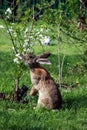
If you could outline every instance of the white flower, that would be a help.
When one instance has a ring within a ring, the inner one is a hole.
[[[31,43],[30,46],[31,47],[35,44],[33,43]]]
[[[17,59],[22,59],[22,58],[18,52],[16,55],[15,55]]]
[[[29,39],[25,39],[25,43],[30,41],[29,40]]]
[[[13,32],[13,29],[9,29],[8,28],[7,33],[12,32]]]
[[[51,41],[50,37],[45,36],[44,41],[44,42],[48,44],[49,42],[50,44],[50,39]]]
[[[30,36],[30,39],[33,39],[33,36]]]
[[[13,35],[16,39],[17,35],[14,31]]]
[[[12,14],[12,12],[10,8],[8,8],[5,13],[7,15],[8,14]]]
[[[12,61],[15,61],[13,62],[19,64],[19,60],[20,59],[16,58]]]
[[[18,53],[14,56],[19,57],[21,55]]]
[[[24,38],[27,38],[28,28],[26,28],[24,32]]]
[[[50,30],[48,29],[44,30],[47,32]]]
[[[6,17],[9,19],[10,17],[7,15]]]
[[[29,48],[27,49],[26,50],[27,53],[31,51],[30,50]]]
[[[43,35],[41,34],[38,36],[41,38],[43,38]]]
[[[12,50],[15,50],[14,46],[13,48],[12,46]]]
[[[24,50],[23,51],[27,53],[31,51],[30,50],[29,48],[24,48]]]
[[[51,44],[51,38],[48,36],[46,36],[42,38],[41,41],[42,45],[46,45]]]
[[[2,25],[0,25],[0,29],[4,29],[4,26]]]
[[[26,52],[26,48],[24,48],[23,52],[25,53]]]
[[[28,48],[24,48],[23,52],[26,53],[24,52],[28,53],[32,53],[34,51],[32,49]]]
[[[10,24],[15,25],[14,21],[13,23]]]
[[[28,28],[26,28],[24,32],[26,34],[28,32]]]
[[[43,28],[41,28],[40,31],[43,32]]]
[[[29,39],[25,39],[23,46],[24,47],[28,46]]]
[[[28,42],[25,42],[23,45],[23,47],[27,47],[28,46]]]

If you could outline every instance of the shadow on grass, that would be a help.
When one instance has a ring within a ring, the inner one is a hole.
[[[70,97],[69,96],[67,100],[66,98],[66,100],[63,105],[64,105],[63,108],[68,108],[69,110],[73,108],[73,109],[82,108],[87,108],[87,95],[83,95],[81,96],[73,97],[73,99]]]

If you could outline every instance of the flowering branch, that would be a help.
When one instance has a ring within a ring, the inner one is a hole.
[[[8,34],[9,34],[13,47],[14,54],[14,58],[13,60],[16,66],[15,72],[14,87],[16,92],[19,87],[19,83],[23,70],[23,66],[21,55],[25,53],[33,53],[33,49],[32,47],[34,44],[39,42],[42,47],[47,46],[45,45],[50,45],[51,43],[51,39],[49,35],[47,35],[48,32],[47,27],[45,30],[44,27],[42,27],[39,29],[33,28],[34,23],[34,19],[31,20],[30,27],[27,26],[27,22],[26,24],[25,21],[23,21],[20,23],[12,23],[8,22],[10,19],[12,13],[10,9],[11,8],[8,8],[5,13],[6,17],[4,18],[2,14],[1,16],[6,26]]]

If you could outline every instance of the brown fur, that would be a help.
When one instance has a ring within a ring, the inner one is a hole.
[[[38,91],[39,95],[38,100],[38,105],[41,106],[42,106],[49,109],[57,109],[61,108],[62,104],[62,98],[59,90],[56,84],[53,79],[50,75],[48,71],[43,67],[40,66],[40,64],[36,64],[38,63],[34,61],[35,63],[32,63],[32,66],[28,60],[28,64],[30,68],[31,83],[32,81],[33,86],[30,92],[31,97],[32,96],[37,94]],[[25,62],[26,60],[26,54],[24,58]]]

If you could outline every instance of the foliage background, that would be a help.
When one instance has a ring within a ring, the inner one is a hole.
[[[46,33],[52,38],[52,44],[50,47],[49,45],[42,47],[38,42],[32,46],[35,54],[42,53],[44,51],[48,51],[52,53],[51,57],[49,58],[53,64],[50,66],[44,66],[50,73],[56,82],[58,83],[58,29],[58,25],[61,18],[60,35],[60,39],[61,47],[60,51],[61,63],[63,56],[65,56],[63,68],[63,83],[69,86],[65,89],[63,88],[59,88],[61,92],[63,100],[63,106],[61,110],[56,112],[48,110],[42,108],[38,109],[34,109],[37,103],[38,95],[34,97],[30,97],[28,91],[27,98],[30,102],[27,104],[13,102],[9,97],[9,95],[13,89],[15,76],[16,70],[15,72],[16,67],[13,61],[14,55],[12,50],[12,46],[13,46],[8,33],[7,33],[5,24],[1,18],[0,21],[0,25],[3,25],[5,28],[3,29],[0,28],[0,84],[0,92],[4,92],[7,96],[7,100],[0,100],[0,129],[15,130],[39,129],[43,129],[54,130],[52,129],[61,130],[86,130],[87,126],[87,30],[86,26],[81,33],[77,27],[78,21],[81,21],[79,11],[81,4],[76,0],[71,1],[71,0],[62,1],[60,9],[58,4],[56,4],[47,9],[47,6],[51,5],[51,1],[40,1],[35,5],[35,9],[33,13],[33,4],[28,8],[23,8],[26,7],[26,3],[22,6],[21,4],[17,11],[18,11],[14,18],[12,17],[8,22],[9,26],[15,19],[15,23],[22,28],[26,19],[27,21],[26,27],[30,27],[32,21],[30,18],[36,14],[37,14],[39,9],[43,7],[43,9],[38,19],[34,21],[33,28],[39,30],[43,26],[45,30],[48,29],[50,30]],[[23,68],[23,74],[20,79],[19,88],[24,84],[26,84],[30,90],[32,86],[29,75],[29,71],[25,65]],[[85,14],[85,24],[86,25],[87,19]],[[62,15],[62,18],[59,17],[60,11]],[[58,3],[58,1],[54,1],[53,2]],[[85,13],[86,11],[86,4],[85,6]],[[83,13],[80,14],[83,16]]]

